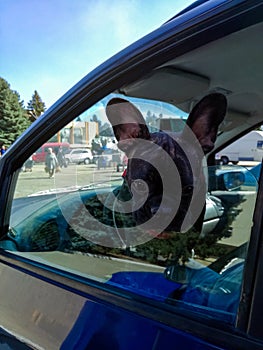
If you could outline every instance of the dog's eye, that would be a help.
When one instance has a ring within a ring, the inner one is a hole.
[[[192,185],[188,185],[182,188],[182,195],[189,195],[193,193],[193,187]]]
[[[132,188],[136,190],[135,191],[140,193],[144,193],[148,191],[148,187],[145,181],[141,180],[134,180],[132,183]]]

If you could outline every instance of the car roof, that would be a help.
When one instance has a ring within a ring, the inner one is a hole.
[[[182,15],[183,14],[184,14],[197,7],[200,5],[201,5],[211,0],[197,0],[193,2],[193,3],[186,7],[171,18],[166,22],[164,23],[167,23]]]
[[[262,43],[263,23],[255,23],[210,42],[191,51],[170,60],[146,76],[140,81],[127,85],[122,91],[125,95],[140,98],[149,98],[170,103],[188,113],[192,109],[193,105],[205,95],[214,92],[223,93],[228,99],[228,110],[226,118],[220,127],[215,150],[223,148],[231,141],[263,123],[263,86],[262,82],[263,78],[262,64],[263,60],[263,47]],[[192,9],[208,1],[198,1],[187,9]],[[159,89],[161,83],[167,89]],[[187,13],[186,9],[180,13]],[[178,14],[172,19],[177,18]]]

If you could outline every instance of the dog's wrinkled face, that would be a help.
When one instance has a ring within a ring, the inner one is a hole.
[[[205,203],[205,181],[202,166],[204,155],[213,149],[219,124],[223,121],[227,108],[226,98],[221,94],[215,93],[206,96],[194,107],[189,116],[185,128],[181,134],[161,132],[150,133],[140,112],[133,104],[123,99],[114,98],[107,104],[106,113],[108,118],[113,127],[114,133],[118,141],[118,147],[125,152],[129,160],[125,178],[132,196],[132,208],[134,219],[138,225],[150,223],[148,229],[161,229],[176,231],[184,230],[187,225],[183,224],[187,217],[193,225]],[[190,213],[189,207],[193,207],[193,196],[198,208]]]

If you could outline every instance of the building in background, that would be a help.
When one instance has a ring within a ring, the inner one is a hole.
[[[57,142],[68,142],[74,147],[80,147],[78,146],[85,147],[91,147],[91,143],[94,138],[99,135],[99,126],[97,122],[90,122],[74,121],[69,124],[57,134]]]

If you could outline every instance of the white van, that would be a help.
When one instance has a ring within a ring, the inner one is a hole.
[[[231,162],[236,165],[239,161],[261,161],[263,156],[263,131],[255,130],[250,132],[238,140],[234,142],[216,154],[216,160],[223,164],[227,164]]]

